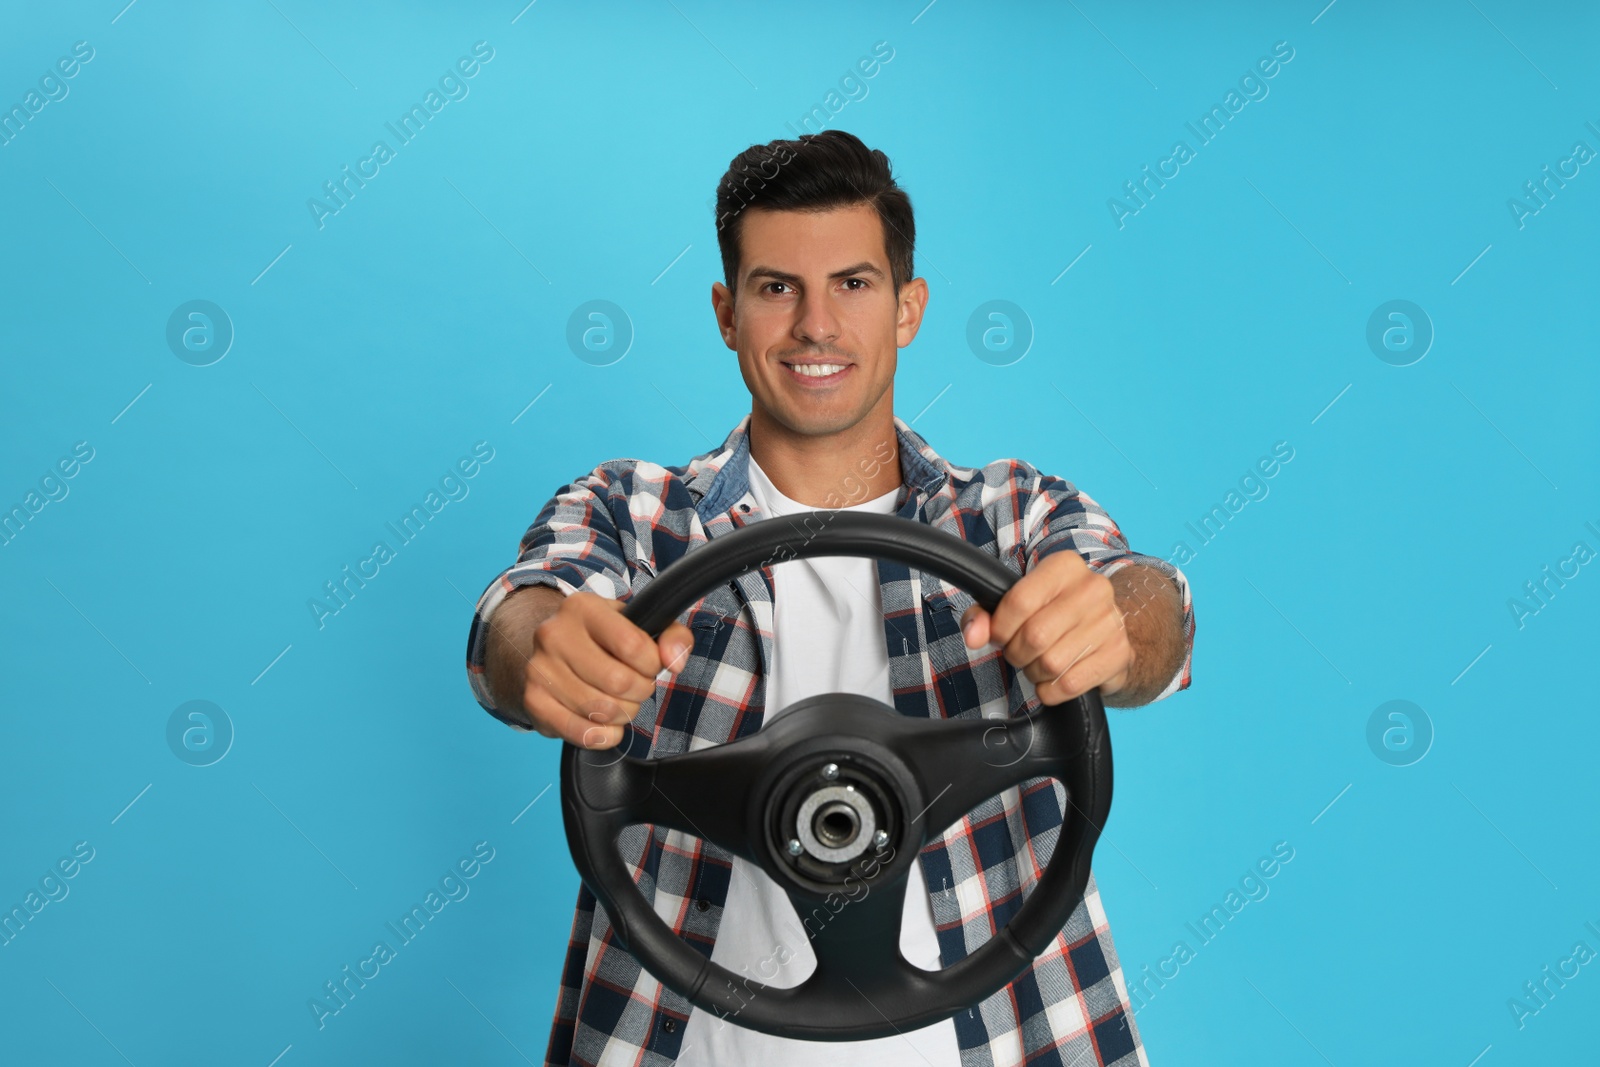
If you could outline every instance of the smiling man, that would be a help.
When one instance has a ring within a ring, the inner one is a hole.
[[[519,558],[481,595],[468,639],[468,674],[479,704],[510,725],[595,749],[626,743],[631,756],[664,756],[747,737],[795,702],[822,692],[857,692],[914,717],[998,717],[1062,703],[1098,686],[1107,705],[1142,705],[1188,687],[1194,623],[1187,579],[1168,562],[1133,552],[1108,514],[1070,483],[1015,458],[971,468],[950,464],[893,412],[897,354],[916,338],[930,293],[913,271],[914,215],[883,154],[838,130],[752,147],[736,157],[719,185],[717,218],[725,281],[711,286],[717,326],[752,396],[751,409],[719,447],[677,466],[613,459],[557,490],[523,536]],[[704,1013],[658,983],[619,944],[591,893],[581,887],[546,1060],[549,1064],[972,1065],[1129,1065],[1146,1063],[1095,880],[1057,940],[1010,986],[953,1019],[879,1041],[822,1044],[771,1037]],[[790,560],[764,567],[709,594],[654,640],[621,615],[622,604],[674,561],[751,522],[813,509],[864,511],[932,525],[979,547],[1021,576],[990,616],[964,591],[906,565],[845,558]],[[927,844],[912,870],[899,946],[921,968],[948,967],[990,940],[1037,881],[1062,821],[1064,792],[1046,779],[995,796]],[[784,893],[757,867],[677,830],[635,825],[617,841],[647,899],[676,932],[724,966],[783,988],[800,984],[816,966],[806,931]]]

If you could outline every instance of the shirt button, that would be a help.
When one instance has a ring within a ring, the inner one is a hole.
[[[699,911],[704,912],[709,910],[711,906],[710,901],[704,898],[696,899],[696,906]]]
[[[741,504],[740,507],[741,512],[749,512],[750,508],[748,504]]]
[[[667,1018],[663,1022],[662,1026],[664,1031],[669,1034],[675,1033],[677,1028],[677,1021],[671,1018]]]

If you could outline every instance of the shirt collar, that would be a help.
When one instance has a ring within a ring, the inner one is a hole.
[[[701,471],[687,483],[691,494],[699,498],[695,508],[703,523],[728,511],[740,502],[749,491],[749,441],[748,432],[751,415],[747,413],[727,436],[720,448],[696,458],[701,464]],[[903,484],[930,497],[941,488],[953,469],[922,437],[896,415],[894,419]]]

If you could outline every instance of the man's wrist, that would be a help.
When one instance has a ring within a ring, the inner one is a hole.
[[[547,583],[535,583],[512,589],[487,619],[488,630],[485,647],[485,669],[488,691],[494,706],[501,716],[532,727],[532,721],[525,708],[523,699],[527,674],[526,665],[532,657],[537,627],[559,609],[566,595],[561,589]]]
[[[1149,703],[1161,694],[1166,684],[1181,666],[1183,646],[1181,598],[1175,585],[1161,570],[1134,562],[1121,568],[1110,577],[1126,631],[1131,657],[1123,686],[1104,698],[1107,706],[1132,707]]]

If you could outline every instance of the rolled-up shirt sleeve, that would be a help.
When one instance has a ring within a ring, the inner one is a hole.
[[[1182,663],[1155,699],[1160,700],[1190,686],[1195,615],[1188,580],[1178,567],[1163,559],[1132,551],[1115,522],[1093,499],[1062,478],[1036,473],[1036,480],[1023,516],[1023,542],[1026,570],[1030,570],[1051,553],[1069,548],[1078,552],[1092,569],[1108,577],[1130,565],[1141,565],[1159,571],[1172,581],[1181,597],[1184,652]]]
[[[486,639],[496,611],[512,591],[527,585],[548,585],[559,589],[566,595],[585,590],[615,600],[626,596],[630,587],[629,572],[617,527],[608,505],[613,474],[602,467],[559,488],[541,509],[520,540],[518,560],[494,579],[478,598],[470,628],[467,652],[468,680],[475,698],[483,708],[502,721],[525,731],[527,727],[506,717],[493,706],[485,671]]]

